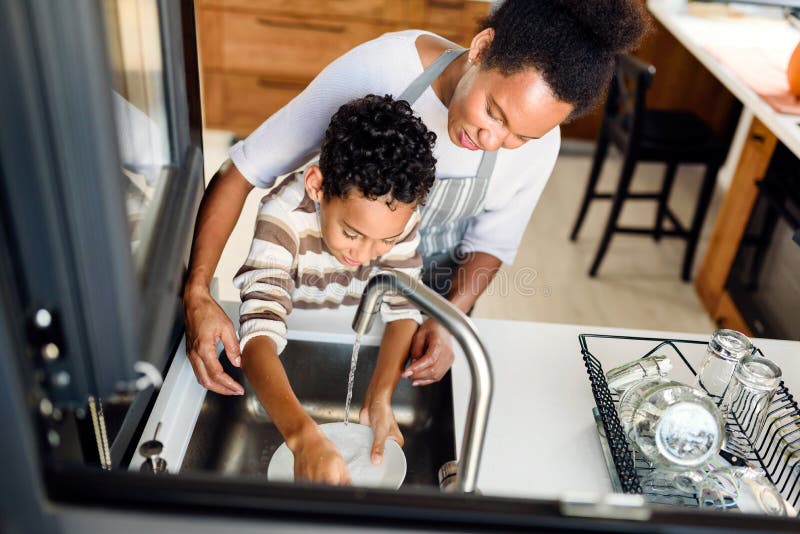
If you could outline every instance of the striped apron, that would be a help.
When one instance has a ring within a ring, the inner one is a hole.
[[[497,156],[497,151],[484,151],[476,175],[471,177],[437,178],[421,211],[420,238],[419,252],[423,258],[424,265],[422,277],[426,284],[443,294],[449,291],[450,280],[458,261],[458,249],[471,219],[483,211],[487,189]],[[398,98],[407,101],[412,105],[450,63],[467,51],[467,49],[446,51],[421,73],[405,90]]]

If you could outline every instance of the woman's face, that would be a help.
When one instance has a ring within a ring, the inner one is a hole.
[[[541,137],[565,120],[574,109],[573,105],[556,99],[549,87],[536,70],[529,68],[507,77],[495,69],[483,69],[478,60],[470,65],[458,83],[449,104],[448,121],[448,131],[451,141],[457,145],[472,150],[496,150],[500,148],[511,149],[519,147],[529,140]]]

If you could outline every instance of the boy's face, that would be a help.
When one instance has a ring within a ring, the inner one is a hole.
[[[345,198],[335,198],[325,199],[322,190],[322,174],[318,166],[312,166],[306,171],[305,180],[306,190],[310,197],[320,203],[320,220],[322,236],[328,248],[338,261],[348,267],[356,267],[388,252],[398,242],[416,206],[395,201],[390,208],[386,203],[386,196],[371,200],[354,190]]]

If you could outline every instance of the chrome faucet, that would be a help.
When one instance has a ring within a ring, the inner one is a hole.
[[[384,294],[390,292],[402,295],[445,327],[456,339],[467,357],[471,373],[472,387],[468,406],[460,457],[460,468],[457,474],[455,486],[463,492],[473,492],[475,489],[482,447],[486,429],[492,393],[492,374],[487,352],[479,339],[475,326],[467,316],[434,291],[421,282],[402,273],[391,271],[381,271],[371,278],[365,288],[353,322],[353,330],[359,335],[364,335],[370,330],[382,303]]]

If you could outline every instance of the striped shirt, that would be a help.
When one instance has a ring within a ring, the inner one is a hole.
[[[286,346],[286,318],[293,309],[319,309],[358,304],[368,279],[379,270],[390,268],[418,279],[423,261],[416,250],[419,240],[417,230],[419,219],[418,209],[414,212],[397,242],[388,253],[357,267],[342,265],[329,250],[322,238],[317,205],[306,193],[301,173],[295,173],[286,178],[262,199],[256,221],[254,236],[247,259],[233,279],[234,285],[239,289],[242,302],[240,309],[240,343],[242,351],[249,340],[257,336],[268,336],[275,341],[279,355]],[[406,318],[421,322],[421,314],[404,297],[387,294],[381,307],[381,313],[384,323]]]

